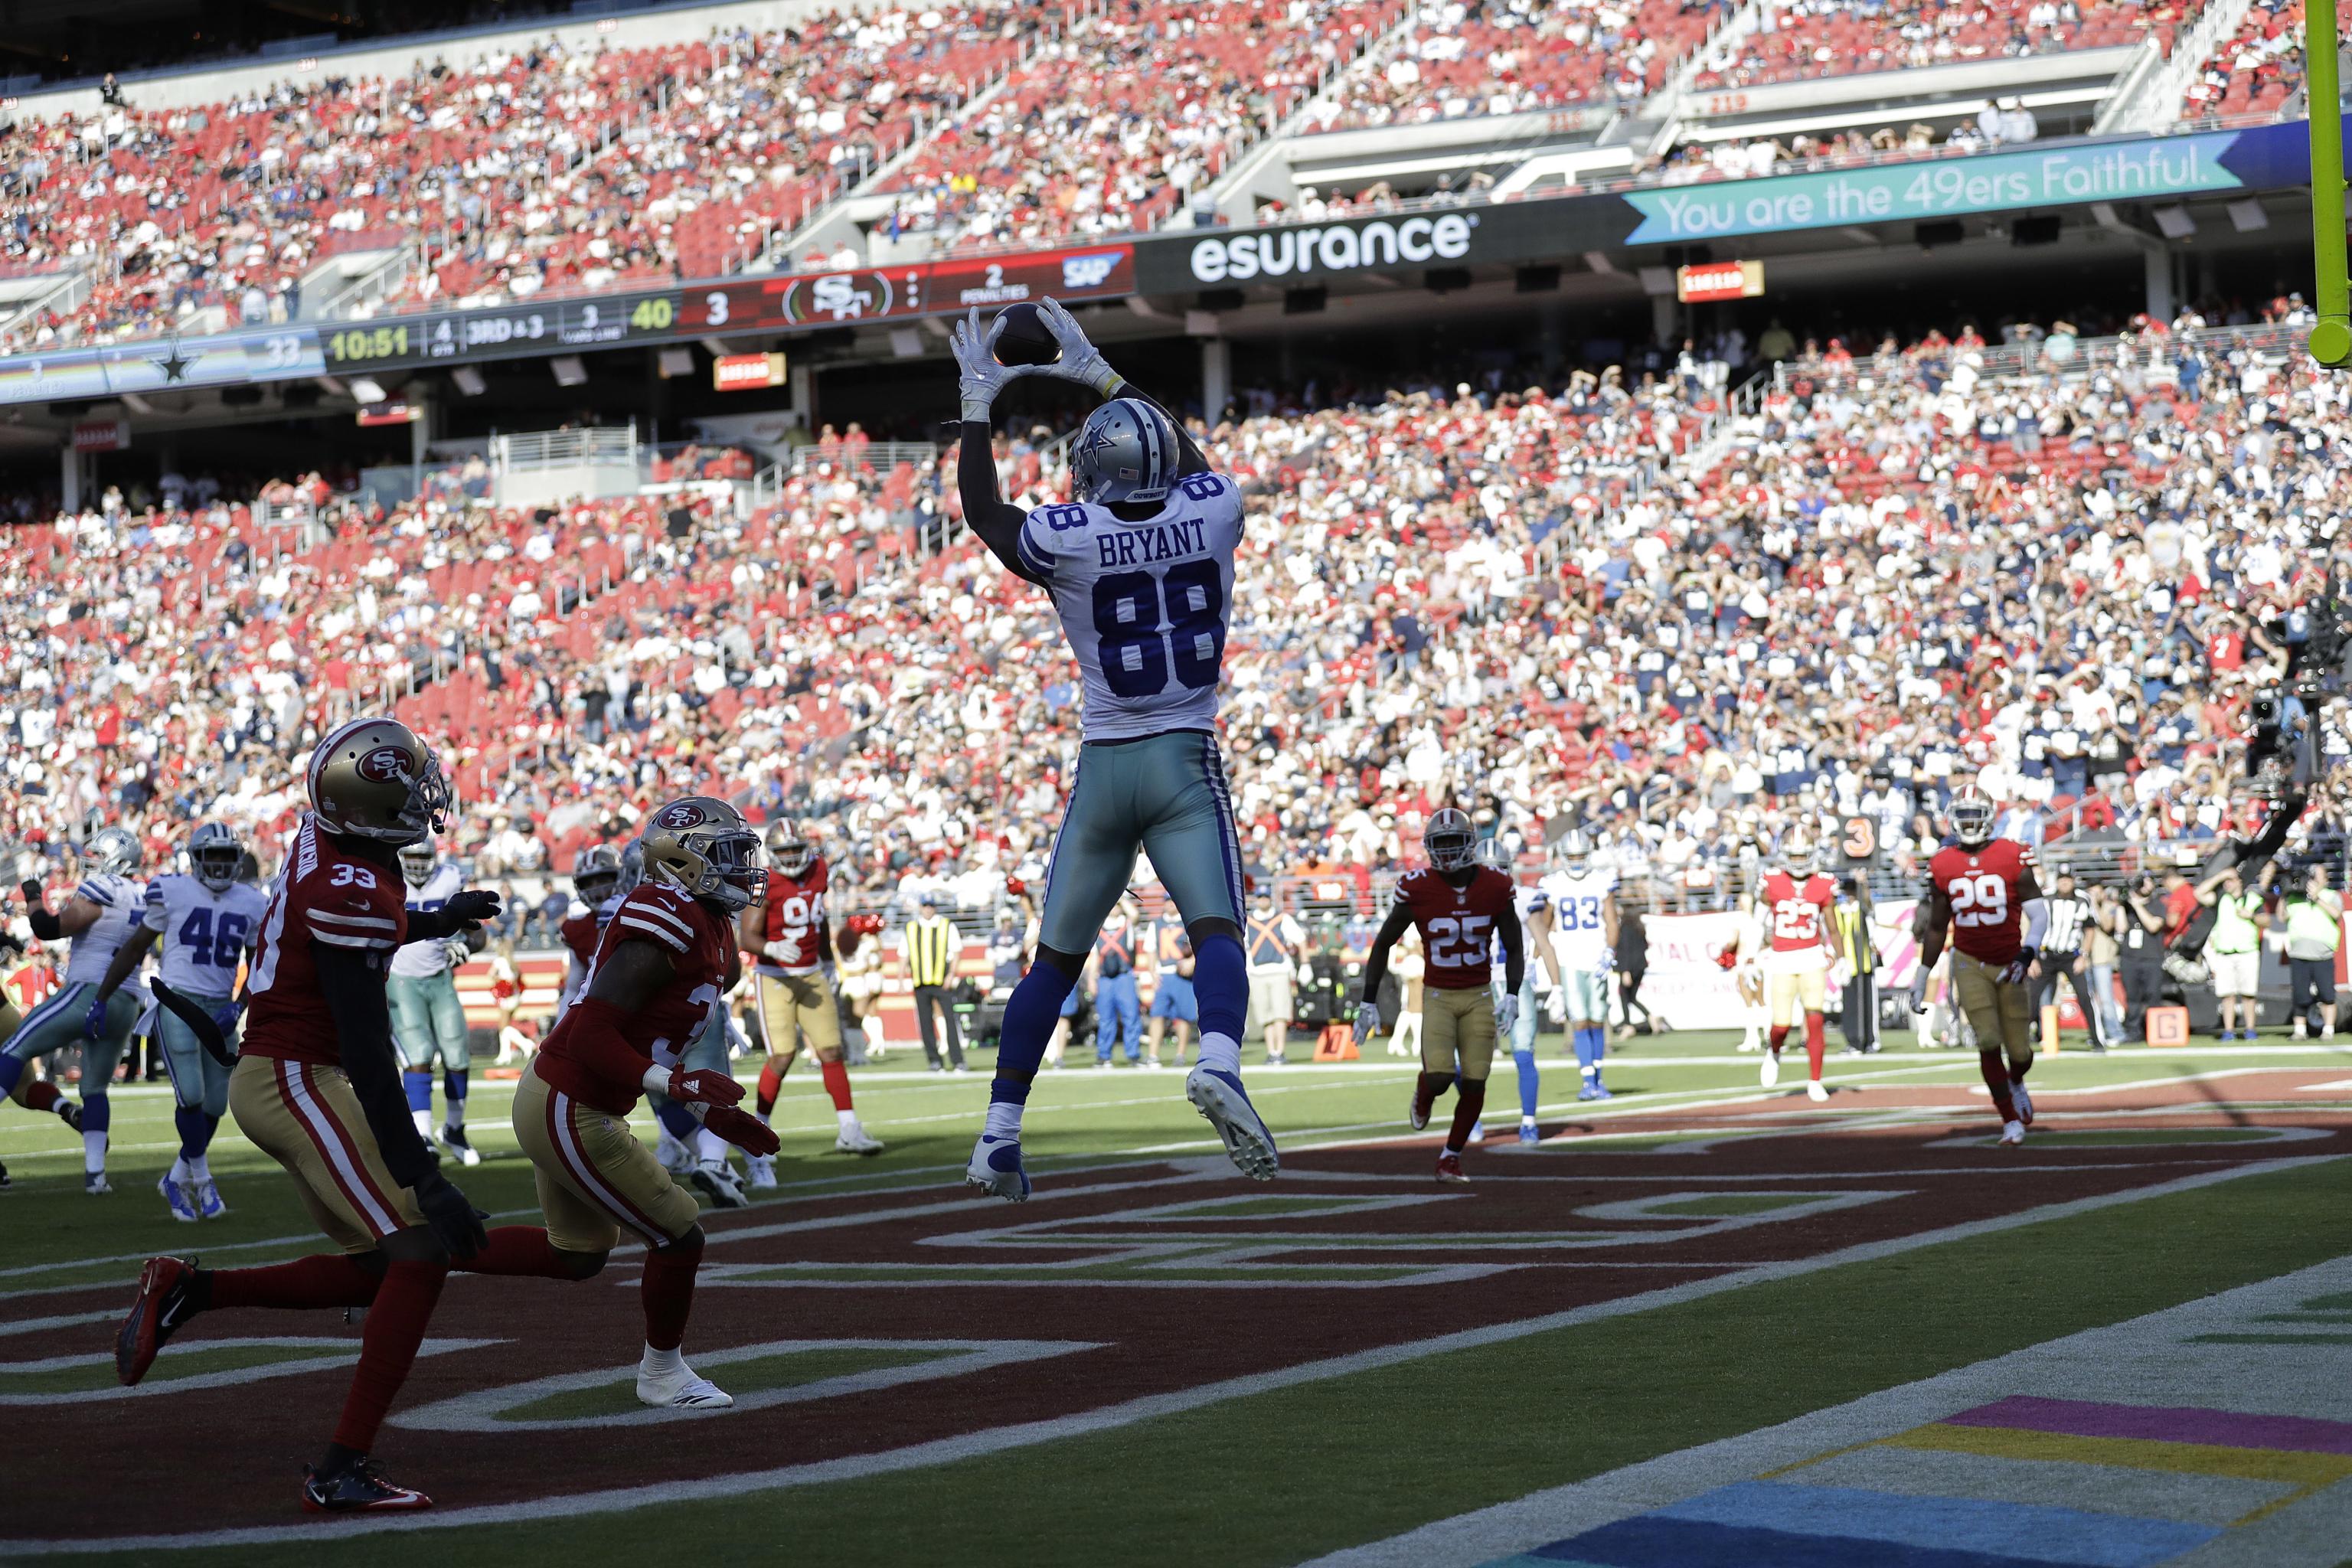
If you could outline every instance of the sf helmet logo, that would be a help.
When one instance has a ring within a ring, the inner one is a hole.
[[[374,749],[361,758],[355,767],[361,777],[375,782],[404,781],[412,776],[411,760],[404,749],[396,746],[385,745]]]
[[[682,830],[700,825],[705,819],[703,810],[688,803],[679,803],[664,810],[657,819],[659,826],[671,830]]]

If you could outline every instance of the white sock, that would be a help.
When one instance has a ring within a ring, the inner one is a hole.
[[[1240,1072],[1240,1043],[1232,1037],[1219,1032],[1204,1032],[1201,1037],[1197,1057],[1197,1065],[1209,1069],[1223,1071],[1237,1078]]]
[[[445,1125],[450,1128],[462,1130],[465,1123],[465,1100],[459,1099],[446,1100]]]
[[[844,1131],[858,1127],[858,1119],[855,1110],[836,1110],[837,1127]]]
[[[1024,1105],[1012,1101],[992,1101],[988,1108],[984,1127],[984,1135],[992,1137],[1017,1142],[1021,1136]]]
[[[168,1179],[173,1184],[184,1184],[194,1179],[190,1173],[188,1163],[184,1157],[176,1158],[170,1171]]]
[[[108,1133],[102,1130],[83,1132],[86,1173],[102,1173],[105,1167],[105,1157],[108,1142]]]
[[[199,1154],[193,1160],[186,1163],[188,1178],[200,1185],[212,1181],[208,1166],[208,1154]]]
[[[664,1351],[646,1345],[643,1350],[639,1370],[641,1375],[658,1376],[676,1373],[684,1370],[681,1350],[675,1348]]]
[[[728,1162],[729,1144],[717,1134],[703,1130],[698,1132],[698,1147],[701,1163],[724,1166]]]
[[[429,1110],[414,1110],[412,1113],[412,1119],[418,1133],[429,1141],[432,1135],[431,1114]]]
[[[1521,1121],[1521,1126],[1532,1126],[1537,1124],[1537,1120],[1534,1116],[1523,1115]]]
[[[1600,1069],[1597,1065],[1586,1065],[1581,1069],[1582,1077],[1589,1080],[1598,1079]]]
[[[881,1050],[887,1043],[879,1016],[871,1016],[862,1021],[861,1026],[870,1050]]]

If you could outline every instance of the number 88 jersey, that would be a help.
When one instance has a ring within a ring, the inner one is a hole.
[[[1951,911],[1952,944],[1958,951],[1987,964],[2006,965],[2018,956],[2022,947],[2022,906],[2030,895],[2034,865],[2031,849],[2016,841],[1998,838],[1973,849],[1954,846],[1940,848],[1930,860],[1929,874],[1935,887],[1943,893]]]
[[[1085,680],[1084,738],[1089,742],[1139,738],[1183,729],[1212,730],[1217,716],[1221,668],[1243,513],[1238,489],[1225,476],[1201,472],[1180,479],[1157,517],[1139,522],[1127,521],[1102,506],[1076,502],[1043,507],[1030,513],[1017,539],[1018,556],[1036,580],[1047,586]]]
[[[1485,987],[1489,982],[1496,920],[1513,905],[1514,885],[1509,877],[1491,868],[1480,867],[1467,884],[1457,888],[1434,869],[1417,870],[1398,880],[1394,898],[1422,933],[1425,958],[1424,984],[1442,991]]]

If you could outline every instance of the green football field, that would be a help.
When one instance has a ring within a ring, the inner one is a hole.
[[[83,1195],[78,1141],[52,1119],[0,1110],[0,1401],[14,1474],[84,1476],[112,1449],[138,1487],[80,1489],[0,1512],[0,1558],[249,1563],[644,1561],[669,1552],[821,1552],[833,1562],[1294,1563],[1358,1548],[1361,1562],[1457,1560],[1392,1538],[1826,1411],[2352,1255],[2352,1049],[2297,1043],[2043,1058],[2031,1079],[2042,1114],[2024,1150],[2000,1150],[1973,1056],[1916,1051],[1899,1035],[1875,1058],[1831,1057],[1826,1106],[1804,1100],[1801,1053],[1769,1093],[1727,1035],[1685,1035],[1617,1051],[1606,1105],[1578,1104],[1574,1067],[1544,1040],[1543,1143],[1517,1147],[1516,1077],[1501,1068],[1467,1190],[1430,1181],[1434,1140],[1402,1125],[1413,1064],[1393,1060],[1249,1070],[1253,1094],[1285,1146],[1285,1176],[1270,1188],[1234,1180],[1173,1070],[1069,1068],[1040,1079],[1025,1134],[1038,1199],[1017,1209],[964,1194],[958,1179],[986,1098],[987,1077],[924,1074],[902,1052],[856,1075],[861,1113],[889,1151],[867,1162],[830,1153],[832,1113],[812,1073],[794,1075],[778,1115],[783,1185],[746,1210],[705,1216],[712,1239],[688,1353],[742,1402],[737,1411],[636,1426],[622,1377],[638,1327],[628,1255],[590,1286],[455,1278],[379,1453],[394,1477],[436,1494],[422,1541],[381,1521],[308,1521],[295,1507],[295,1472],[332,1424],[356,1332],[333,1314],[210,1316],[135,1394],[111,1390],[110,1333],[142,1257],[168,1249],[232,1268],[318,1249],[284,1176],[226,1127],[213,1160],[233,1215],[199,1226],[173,1223],[152,1186],[174,1150],[164,1094],[117,1089],[110,1197]],[[482,1166],[455,1174],[478,1205],[509,1224],[534,1217],[530,1173],[503,1122],[509,1085],[483,1082],[470,1106]],[[2258,1350],[2234,1409],[2311,1419],[2306,1332],[2270,1379]],[[147,1484],[157,1448],[215,1458],[183,1500]],[[1747,1560],[1843,1562],[1782,1520]],[[1634,1564],[1655,1547],[1612,1535],[1585,1560]],[[2095,1486],[2065,1508],[2100,1518]]]

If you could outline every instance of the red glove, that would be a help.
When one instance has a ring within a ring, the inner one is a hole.
[[[688,1069],[681,1066],[672,1069],[664,1090],[669,1099],[683,1103],[723,1108],[737,1105],[744,1096],[743,1087],[730,1075],[712,1069]]]
[[[715,1106],[708,1110],[703,1119],[704,1128],[754,1157],[772,1156],[781,1149],[780,1140],[771,1128],[747,1113],[729,1106]]]

